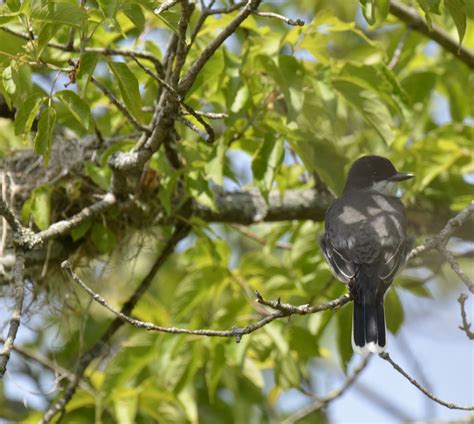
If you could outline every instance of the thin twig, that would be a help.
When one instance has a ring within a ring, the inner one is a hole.
[[[181,115],[187,114],[193,116],[205,128],[206,132],[202,131],[192,123],[179,115],[177,119],[194,131],[208,143],[213,143],[215,139],[215,134],[213,129],[201,116],[205,116],[211,119],[218,119],[229,116],[226,114],[215,114],[195,111],[192,107],[185,103],[175,88],[158,76],[154,74],[140,63],[135,57],[134,59],[136,62],[147,74],[151,76],[160,84],[165,87],[168,91],[174,95],[176,99],[187,112]]]
[[[2,199],[0,199],[0,215],[3,216],[9,225],[11,227],[12,231],[17,233],[21,232],[22,228],[21,222],[16,217],[5,201]]]
[[[135,327],[152,331],[175,334],[185,334],[201,336],[218,337],[235,337],[238,343],[242,336],[249,334],[259,329],[277,319],[289,316],[295,314],[304,315],[319,312],[330,309],[333,310],[337,309],[349,301],[349,296],[345,295],[335,300],[322,304],[310,307],[309,305],[296,306],[287,304],[283,304],[278,301],[268,301],[263,299],[259,293],[257,293],[257,301],[261,304],[268,306],[278,311],[264,317],[255,323],[242,328],[234,327],[230,330],[197,329],[193,330],[184,328],[170,327],[163,327],[156,324],[135,319],[113,308],[103,297],[96,293],[81,280],[72,270],[69,261],[63,261],[62,267],[76,284],[80,286],[91,298],[111,312],[123,321]]]
[[[422,244],[413,249],[408,255],[407,260],[427,251],[435,249],[439,251],[449,264],[454,272],[459,276],[471,293],[474,293],[474,284],[466,274],[461,269],[453,254],[449,252],[446,248],[447,243],[459,227],[466,223],[469,218],[474,214],[474,199],[460,212],[454,217],[449,220],[445,226],[439,233]]]
[[[106,87],[93,76],[92,75],[91,80],[94,84],[119,110],[130,122],[137,130],[148,134],[151,132],[150,129],[144,126],[138,122],[136,118],[132,115],[124,104],[120,100],[116,98],[114,94]]]
[[[438,250],[448,263],[453,271],[455,272],[464,283],[471,293],[474,293],[474,284],[464,271],[460,267],[458,263],[452,254],[445,248],[441,246],[438,246]]]
[[[178,121],[182,123],[193,131],[197,134],[204,140],[209,143],[209,135],[208,133],[203,131],[199,128],[193,123],[182,116],[180,114],[177,118]]]
[[[0,378],[2,378],[6,370],[6,368],[20,324],[21,314],[25,292],[24,281],[24,271],[25,263],[24,252],[18,247],[15,251],[16,261],[14,271],[14,277],[15,285],[14,283],[15,296],[14,294],[15,303],[11,313],[9,328],[7,336],[3,344],[2,350],[0,352]]]
[[[390,13],[403,21],[413,29],[419,32],[438,43],[443,49],[452,54],[472,69],[474,68],[474,52],[464,46],[460,46],[458,42],[451,37],[446,31],[433,24],[429,27],[425,20],[420,16],[416,10],[396,0],[390,0]]]
[[[472,324],[468,322],[467,316],[465,308],[465,303],[468,298],[467,294],[461,293],[458,299],[460,306],[462,322],[462,326],[459,326],[459,329],[465,332],[467,337],[471,340],[474,340],[474,332],[470,329]]]
[[[178,39],[175,60],[174,68],[169,79],[170,83],[173,87],[177,87],[180,75],[185,62],[188,50],[186,42],[186,35],[191,15],[193,11],[194,7],[190,5],[188,0],[180,0],[181,7],[181,11],[180,18],[178,24]]]
[[[391,359],[390,355],[386,351],[379,354],[380,357],[390,363],[395,370],[401,374],[413,385],[417,388],[423,393],[431,399],[439,404],[444,406],[450,409],[467,410],[474,410],[474,406],[463,406],[441,400],[430,392],[424,387],[420,384],[412,377],[399,365]]]
[[[213,112],[206,112],[197,110],[193,110],[196,115],[204,117],[210,119],[224,119],[228,118],[229,114],[222,112],[223,113]],[[192,114],[188,112],[183,112],[183,115]]]
[[[32,350],[28,349],[24,347],[13,346],[12,350],[25,358],[30,360],[53,372],[54,374],[59,376],[59,380],[63,377],[68,378],[66,379],[71,380],[74,378],[74,374],[68,370],[55,363],[48,358],[39,354]],[[0,343],[5,343],[5,339],[0,338]],[[83,387],[86,388],[86,386]]]
[[[265,12],[257,11],[252,14],[262,17],[272,18],[283,21],[284,22],[289,25],[294,26],[304,26],[305,22],[301,19],[292,19],[276,13],[270,12]]]
[[[349,388],[350,388],[360,374],[366,367],[371,357],[370,353],[369,355],[365,356],[359,365],[354,370],[341,387],[330,392],[326,396],[322,397],[313,396],[315,397],[315,401],[301,409],[280,423],[283,424],[294,424],[326,406],[329,403],[341,396]]]
[[[246,227],[246,226],[238,224],[231,224],[232,227],[246,237],[254,241],[263,246],[267,246],[269,243],[268,241]],[[291,250],[293,246],[291,243],[280,241],[276,241],[275,247],[286,250]]]
[[[111,48],[89,47],[77,47],[51,42],[46,45],[49,47],[67,52],[76,53],[94,53],[106,56],[117,56],[130,57],[135,56],[152,62],[162,75],[163,71],[163,64],[152,54],[144,51],[129,49]],[[1,30],[17,37],[30,41],[31,37],[29,34],[16,31],[4,26],[0,26],[0,30]]]

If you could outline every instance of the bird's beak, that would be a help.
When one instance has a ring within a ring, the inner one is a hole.
[[[401,173],[397,172],[396,174],[389,178],[389,181],[397,182],[402,181],[413,178],[414,176],[414,174],[410,173]]]

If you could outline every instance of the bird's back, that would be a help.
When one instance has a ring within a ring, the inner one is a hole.
[[[329,239],[332,245],[342,253],[350,249],[351,257],[356,263],[370,263],[377,259],[383,249],[396,249],[402,239],[406,238],[405,230],[406,220],[404,207],[398,198],[386,196],[367,190],[350,192],[335,201],[328,210],[326,220],[325,237]]]

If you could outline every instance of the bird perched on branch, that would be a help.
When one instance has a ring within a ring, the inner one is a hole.
[[[383,157],[372,155],[362,157],[353,163],[347,176],[343,193],[327,210],[325,224],[325,232],[320,239],[320,245],[326,260],[335,276],[347,285],[353,298],[354,307],[352,333],[352,345],[355,352],[359,353],[370,352],[379,353],[384,350],[386,343],[386,332],[384,310],[384,296],[395,276],[405,262],[412,243],[406,234],[406,216],[404,206],[396,195],[398,182],[412,178],[414,174],[398,172],[390,161]]]

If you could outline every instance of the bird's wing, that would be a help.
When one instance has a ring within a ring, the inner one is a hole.
[[[349,260],[335,247],[330,238],[323,235],[320,239],[320,245],[325,258],[329,265],[335,277],[339,279],[343,282],[347,284],[355,275],[354,266],[353,262]]]
[[[378,266],[378,277],[383,281],[391,282],[395,277],[395,276],[405,262],[412,243],[411,240],[405,237],[401,239],[397,246],[387,246],[382,248],[382,253],[381,260]]]

